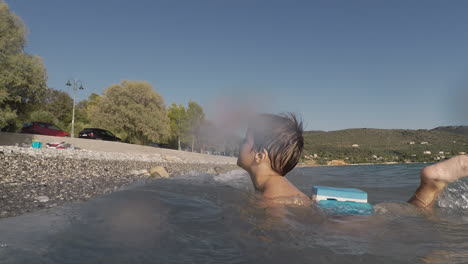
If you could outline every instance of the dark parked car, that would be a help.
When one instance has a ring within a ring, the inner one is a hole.
[[[21,133],[35,134],[53,136],[68,137],[71,135],[70,134],[61,130],[60,128],[53,124],[44,122],[29,122],[24,124],[21,130]]]
[[[79,138],[96,139],[111,141],[121,141],[121,139],[117,137],[109,131],[104,129],[94,128],[86,128],[79,132]]]

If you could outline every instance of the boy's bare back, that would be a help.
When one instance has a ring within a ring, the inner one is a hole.
[[[309,199],[309,197],[302,192],[291,183],[285,177],[281,176],[272,176],[267,182],[264,189],[263,193],[263,197],[272,199],[280,197],[290,197],[294,196],[303,199]]]

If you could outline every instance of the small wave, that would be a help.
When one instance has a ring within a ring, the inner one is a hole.
[[[443,192],[439,198],[438,203],[439,207],[453,209],[468,209],[468,179],[466,178],[456,181],[448,186]]]
[[[224,173],[222,173],[213,177],[214,181],[219,184],[228,185],[237,189],[252,189],[252,186],[250,178],[248,174],[244,171],[239,169],[240,170],[235,170]]]

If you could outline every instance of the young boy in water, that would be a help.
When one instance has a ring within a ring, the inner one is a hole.
[[[284,176],[296,166],[300,158],[304,144],[302,123],[292,114],[282,115],[260,114],[250,123],[243,142],[240,147],[237,164],[249,173],[255,189],[263,194],[265,198],[295,197],[301,199],[310,199],[306,195],[289,182]],[[421,171],[421,180],[420,185],[413,196],[408,202],[422,209],[431,210],[438,196],[446,185],[460,178],[468,176],[468,155],[461,155],[427,167]]]

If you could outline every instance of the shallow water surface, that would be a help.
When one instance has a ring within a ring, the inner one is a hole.
[[[220,175],[187,175],[140,184],[88,202],[6,219],[0,220],[0,263],[267,263],[468,263],[468,201],[466,197],[468,181],[464,180],[451,184],[439,200],[439,206],[434,215],[422,215],[405,203],[419,184],[419,171],[424,165],[376,165],[362,166],[298,168],[287,177],[310,196],[312,185],[360,188],[368,192],[370,202],[376,206],[376,215],[369,217],[331,217],[310,206],[286,206],[278,208],[264,208],[253,192],[248,175],[240,170]]]

